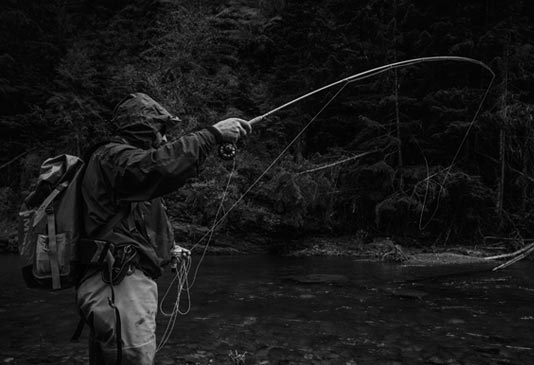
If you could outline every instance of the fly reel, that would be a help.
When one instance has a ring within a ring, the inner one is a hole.
[[[224,160],[227,161],[233,160],[235,158],[237,151],[237,147],[234,143],[226,142],[228,143],[223,143],[219,145],[218,150],[219,157]]]

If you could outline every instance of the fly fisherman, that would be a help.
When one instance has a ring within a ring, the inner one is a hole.
[[[98,243],[106,242],[106,247],[90,254],[100,257],[98,266],[93,265],[83,278],[77,290],[77,303],[83,318],[91,329],[89,351],[91,364],[153,364],[156,350],[156,317],[158,306],[157,286],[154,280],[162,274],[163,266],[169,263],[173,256],[189,255],[188,251],[174,245],[173,232],[162,201],[161,196],[180,188],[188,178],[197,176],[199,168],[212,148],[221,142],[235,142],[252,130],[249,123],[242,119],[230,118],[166,144],[165,132],[180,121],[147,95],[136,92],[123,99],[115,109],[112,121],[118,129],[117,137],[112,141],[97,148],[88,161],[82,185],[82,194],[84,202],[84,226],[86,236]],[[111,225],[111,229],[103,233],[102,228]]]

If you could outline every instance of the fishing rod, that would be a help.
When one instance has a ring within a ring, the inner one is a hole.
[[[342,85],[337,91],[309,122],[305,125],[293,140],[273,161],[265,170],[219,219],[216,219],[211,230],[203,235],[199,240],[196,245],[213,234],[213,231],[240,202],[261,179],[274,165],[296,140],[322,112],[343,90],[349,83],[362,80],[390,70],[427,62],[442,62],[447,61],[471,63],[479,66],[488,71],[491,75],[491,79],[474,116],[471,122],[471,126],[474,123],[486,98],[496,76],[492,69],[486,64],[481,61],[472,58],[460,56],[430,56],[411,59],[388,64],[364,71],[339,80],[307,93],[273,109],[248,121],[252,125],[256,124],[264,120],[269,116],[302,100],[334,86]],[[237,152],[237,148],[235,144],[231,143],[224,143],[219,146],[218,152],[221,158],[225,160],[233,160]],[[453,161],[457,158],[456,154]],[[461,144],[465,142],[465,138]]]
[[[269,116],[296,103],[320,92],[341,84],[347,84],[355,81],[359,81],[379,74],[391,70],[426,62],[440,62],[447,61],[472,63],[480,66],[488,71],[492,76],[492,81],[495,77],[495,74],[491,68],[481,61],[472,58],[459,56],[430,56],[405,60],[381,66],[358,73],[339,80],[314,90],[292,100],[269,111],[248,121],[249,125],[254,125],[263,121]],[[237,152],[237,147],[232,143],[225,143],[220,145],[218,151],[221,158],[225,160],[229,160],[234,158]]]
[[[431,56],[405,60],[385,65],[361,72],[334,82],[318,89],[312,91],[288,102],[264,114],[249,120],[249,124],[253,125],[263,120],[267,117],[283,109],[315,94],[332,87],[343,83],[347,83],[362,80],[366,78],[371,77],[386,71],[420,63],[427,62],[455,61],[460,62],[467,62],[479,65],[491,73],[492,77],[496,76],[490,67],[484,63],[478,60],[466,57],[458,56]]]

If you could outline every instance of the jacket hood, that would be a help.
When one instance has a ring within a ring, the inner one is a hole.
[[[132,93],[123,99],[115,108],[113,114],[112,122],[117,129],[117,134],[125,139],[134,146],[146,149],[153,148],[156,140],[156,135],[158,131],[163,134],[174,127],[181,121],[178,117],[174,116],[149,96],[143,93]]]

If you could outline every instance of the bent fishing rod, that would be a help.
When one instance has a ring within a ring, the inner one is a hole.
[[[239,203],[261,179],[266,173],[281,157],[288,149],[291,144],[297,139],[316,118],[341,92],[345,86],[352,82],[363,80],[391,70],[427,62],[443,62],[447,61],[471,63],[479,66],[488,71],[491,75],[491,79],[479,105],[471,124],[474,122],[486,98],[496,76],[494,72],[488,65],[481,61],[472,58],[460,56],[430,56],[425,57],[410,59],[384,65],[355,74],[339,80],[307,93],[273,109],[248,121],[252,125],[256,124],[261,122],[271,115],[294,104],[320,92],[331,88],[338,85],[342,85],[339,89],[311,120],[307,124],[297,135],[295,138],[266,169],[226,212],[213,225],[212,230],[201,237],[197,244],[204,240],[214,228],[220,224],[226,217]],[[219,146],[219,156],[225,160],[233,160],[237,152],[237,148],[235,144],[231,143],[224,143]]]
[[[430,56],[405,60],[381,66],[358,73],[339,80],[314,90],[292,100],[248,121],[250,125],[254,125],[263,121],[269,116],[277,112],[301,101],[311,96],[331,88],[335,86],[363,80],[385,72],[391,70],[426,62],[442,62],[447,61],[471,63],[480,66],[489,72],[492,77],[490,84],[494,81],[495,74],[491,68],[481,61],[472,58],[459,56]],[[236,145],[230,143],[226,143],[219,146],[219,154],[223,159],[228,160],[233,159],[237,151]]]
[[[249,123],[252,125],[262,121],[267,117],[285,108],[298,102],[322,91],[343,83],[348,83],[365,79],[390,70],[425,62],[452,61],[463,62],[467,62],[479,65],[491,73],[492,77],[495,77],[495,74],[489,66],[478,60],[466,57],[456,56],[434,56],[430,57],[425,57],[406,60],[385,65],[362,72],[339,80],[303,95],[280,106],[264,114],[249,120]]]

